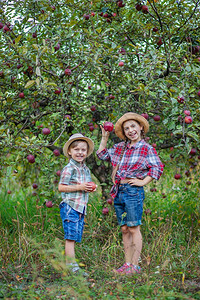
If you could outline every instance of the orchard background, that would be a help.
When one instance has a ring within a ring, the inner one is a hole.
[[[33,270],[40,270],[44,254],[33,244],[28,241],[40,228],[44,233],[43,239],[49,229],[51,238],[45,238],[45,247],[55,250],[49,241],[58,236],[62,241],[62,233],[55,230],[60,226],[58,215],[58,206],[60,199],[57,189],[60,173],[67,161],[62,152],[62,147],[71,134],[79,132],[92,138],[97,151],[101,136],[100,124],[106,121],[114,122],[126,112],[131,111],[143,114],[150,124],[150,130],[146,140],[155,147],[165,165],[164,177],[157,183],[153,182],[147,189],[147,196],[144,221],[147,239],[159,237],[155,232],[162,232],[164,240],[158,256],[153,260],[151,251],[145,248],[143,260],[146,264],[148,276],[135,280],[139,287],[143,286],[147,295],[157,295],[163,299],[169,295],[159,294],[162,283],[157,287],[150,284],[150,266],[156,267],[163,258],[162,265],[169,267],[168,259],[162,253],[164,242],[174,225],[179,235],[173,236],[177,249],[182,250],[184,268],[177,271],[184,291],[186,269],[191,266],[189,277],[189,293],[191,286],[191,279],[199,277],[197,267],[199,259],[198,249],[199,217],[200,103],[200,1],[170,1],[152,0],[139,2],[134,0],[113,1],[105,0],[84,1],[62,0],[58,1],[36,0],[9,1],[0,0],[0,134],[1,216],[0,221],[3,229],[1,265],[5,273],[1,273],[1,278],[11,282],[22,282],[23,275],[8,276],[9,267],[22,269],[33,274]],[[110,173],[110,165],[99,160],[94,152],[87,162],[93,174],[93,179],[98,185],[98,192],[91,203],[91,214],[88,218],[89,236],[84,245],[88,250],[99,246],[104,249],[99,256],[102,260],[97,262],[93,257],[96,266],[101,266],[105,272],[96,271],[90,284],[94,288],[99,285],[94,280],[96,273],[103,278],[107,270],[102,262],[111,267],[115,254],[120,255],[115,248],[118,242],[115,220],[113,209],[107,201],[111,184]],[[81,245],[79,257],[87,267],[92,256],[83,258]],[[118,140],[113,131],[109,139],[110,146]],[[101,216],[104,207],[109,207],[109,214]],[[100,233],[99,243],[89,245]],[[53,208],[47,208],[44,204],[52,200]],[[124,288],[123,281],[111,284]],[[188,255],[194,250],[193,265]],[[38,276],[38,271],[31,278],[35,283]],[[108,233],[113,239],[108,246]],[[35,269],[32,265],[36,261],[40,261]],[[132,291],[124,291],[127,297]],[[135,297],[147,297],[138,293]],[[105,258],[105,247],[109,254]],[[86,290],[87,297],[93,296]],[[181,236],[179,244],[176,236]],[[196,280],[195,292],[199,284]],[[19,239],[15,246],[14,238]],[[168,296],[178,298],[177,294]],[[26,248],[30,244],[30,253]],[[112,299],[111,290],[108,299]],[[155,219],[160,224],[154,225]],[[54,263],[48,268],[55,268]],[[175,257],[172,250],[171,257]]]

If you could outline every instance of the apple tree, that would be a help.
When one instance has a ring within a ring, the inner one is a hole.
[[[169,153],[172,148],[171,158],[177,159],[181,169],[187,160],[188,166],[197,164],[197,158],[200,153],[199,137],[200,125],[199,109],[200,99],[200,43],[199,39],[200,31],[199,23],[200,11],[199,1],[151,0],[147,1],[125,0],[115,1],[111,0],[91,1],[66,0],[55,1],[43,0],[39,1],[21,0],[17,1],[0,1],[0,101],[1,105],[0,122],[1,171],[3,175],[7,166],[12,164],[16,174],[25,186],[37,180],[43,182],[43,193],[48,196],[58,182],[59,172],[66,162],[62,154],[62,147],[71,134],[80,132],[94,139],[97,149],[101,136],[99,124],[105,121],[115,122],[124,112],[133,111],[144,115],[149,120],[151,130],[146,139],[157,149]],[[94,153],[88,161],[92,172],[102,184],[104,192],[108,192],[107,188],[111,183],[109,174],[111,165],[99,161]],[[111,133],[110,146],[119,140]],[[195,149],[195,154],[191,154],[191,149]]]

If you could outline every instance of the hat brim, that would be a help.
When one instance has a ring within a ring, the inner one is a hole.
[[[135,113],[130,112],[126,113],[116,122],[115,127],[115,134],[120,138],[124,140],[126,139],[126,136],[124,135],[123,128],[123,124],[125,121],[132,120],[138,121],[141,126],[143,127],[144,133],[147,133],[149,130],[149,124],[147,120],[142,116],[136,113]]]
[[[85,137],[77,137],[73,138],[67,141],[63,147],[63,152],[66,157],[70,158],[69,153],[68,155],[68,150],[70,146],[73,143],[71,142],[78,141],[83,141],[87,142],[89,150],[88,148],[88,150],[87,157],[91,155],[94,150],[94,145],[93,141],[89,138]]]

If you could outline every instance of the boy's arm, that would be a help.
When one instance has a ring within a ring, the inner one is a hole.
[[[87,182],[83,183],[74,185],[71,185],[59,184],[58,187],[59,192],[63,192],[67,193],[74,192],[78,191],[91,192],[93,191],[93,187],[92,186],[89,182]]]

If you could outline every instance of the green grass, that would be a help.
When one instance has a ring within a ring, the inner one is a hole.
[[[90,274],[88,279],[78,276],[69,276],[65,267],[63,231],[59,214],[59,208],[60,196],[55,189],[55,203],[52,209],[46,208],[42,195],[34,197],[30,188],[20,188],[13,178],[9,179],[9,188],[12,184],[12,194],[7,193],[8,188],[7,181],[2,182],[0,193],[1,200],[0,205],[0,223],[1,228],[0,247],[1,251],[0,260],[0,298],[7,299],[153,299],[200,299],[200,267],[199,222],[200,218],[199,211],[199,184],[193,180],[191,185],[186,188],[184,177],[180,182],[173,179],[173,170],[168,168],[159,183],[152,183],[146,190],[146,196],[144,208],[142,231],[143,237],[143,249],[140,263],[143,271],[141,275],[118,277],[113,274],[112,269],[121,265],[124,261],[123,248],[120,231],[117,225],[114,209],[111,205],[108,217],[102,215],[101,191],[99,186],[96,193],[91,195],[88,207],[88,213],[82,243],[76,245],[76,255],[80,265]],[[151,192],[150,187],[156,187],[157,191]]]

